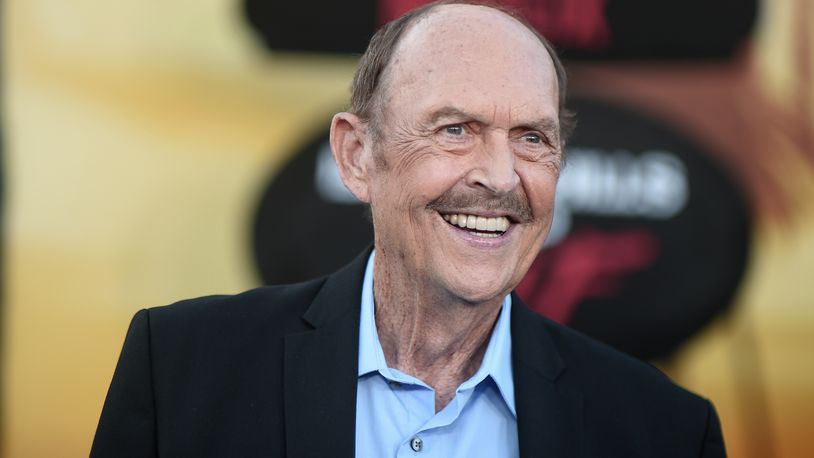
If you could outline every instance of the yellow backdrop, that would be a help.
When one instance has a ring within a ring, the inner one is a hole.
[[[128,322],[136,310],[193,296],[240,291],[258,284],[248,247],[252,212],[270,172],[300,143],[322,128],[331,111],[344,104],[355,60],[324,56],[270,55],[258,47],[247,29],[236,0],[50,0],[8,0],[3,2],[5,222],[3,330],[3,455],[9,457],[86,456]],[[719,408],[731,456],[814,457],[809,420],[814,409],[814,369],[810,352],[814,345],[814,178],[811,166],[790,160],[777,169],[789,175],[783,184],[797,196],[794,219],[781,225],[759,220],[751,265],[735,311],[694,340],[666,369],[679,382],[712,399]],[[798,97],[787,89],[791,55],[782,53],[794,15],[794,0],[766,1],[757,40],[766,83],[780,99]]]

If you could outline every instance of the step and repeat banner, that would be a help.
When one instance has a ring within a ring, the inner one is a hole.
[[[2,4],[2,262],[2,454],[9,457],[86,456],[128,323],[136,310],[194,296],[236,292],[263,284],[299,281],[334,271],[372,242],[372,231],[362,207],[340,182],[327,141],[329,117],[346,106],[356,59],[377,26],[424,2],[416,0],[306,1],[243,0],[105,1],[5,0]],[[534,310],[657,365],[673,379],[717,403],[731,457],[813,456],[808,421],[814,413],[814,307],[814,6],[807,0],[648,1],[644,0],[504,0],[520,11],[562,51],[571,81],[569,106],[578,113],[578,127],[568,147],[569,161],[559,184],[553,232],[517,292]]]

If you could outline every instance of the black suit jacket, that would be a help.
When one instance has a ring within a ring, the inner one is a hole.
[[[264,287],[233,296],[205,297],[138,312],[131,323],[106,400],[91,451],[91,457],[350,457],[354,455],[358,340],[361,288],[367,252],[338,272],[326,278],[293,285]],[[711,403],[676,386],[656,369],[533,313],[514,296],[511,318],[512,354],[520,453],[522,457],[564,458],[569,457],[725,457],[717,415]]]

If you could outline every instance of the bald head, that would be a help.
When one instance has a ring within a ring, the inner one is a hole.
[[[474,71],[504,66],[508,59],[521,59],[530,70],[544,68],[544,73],[554,75],[554,94],[561,140],[562,144],[573,126],[573,117],[565,108],[566,77],[565,72],[550,43],[521,18],[499,6],[487,5],[480,2],[457,1],[453,0],[432,3],[414,10],[382,27],[374,36],[361,60],[353,81],[350,111],[371,124],[374,134],[378,134],[378,130],[394,90],[406,90],[398,79],[403,72],[412,73],[423,70],[415,66],[425,66],[424,73],[431,73],[426,57],[434,55],[436,63],[465,63]],[[510,84],[514,78],[509,77],[505,82]],[[470,63],[461,61],[470,58]]]

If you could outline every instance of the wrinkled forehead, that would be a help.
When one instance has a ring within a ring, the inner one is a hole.
[[[409,26],[401,38],[384,75],[385,105],[404,97],[417,101],[421,95],[438,93],[481,96],[488,94],[496,98],[514,97],[520,94],[556,108],[558,100],[556,75],[551,57],[539,39],[525,26],[507,14],[491,8],[472,5],[442,5]]]

